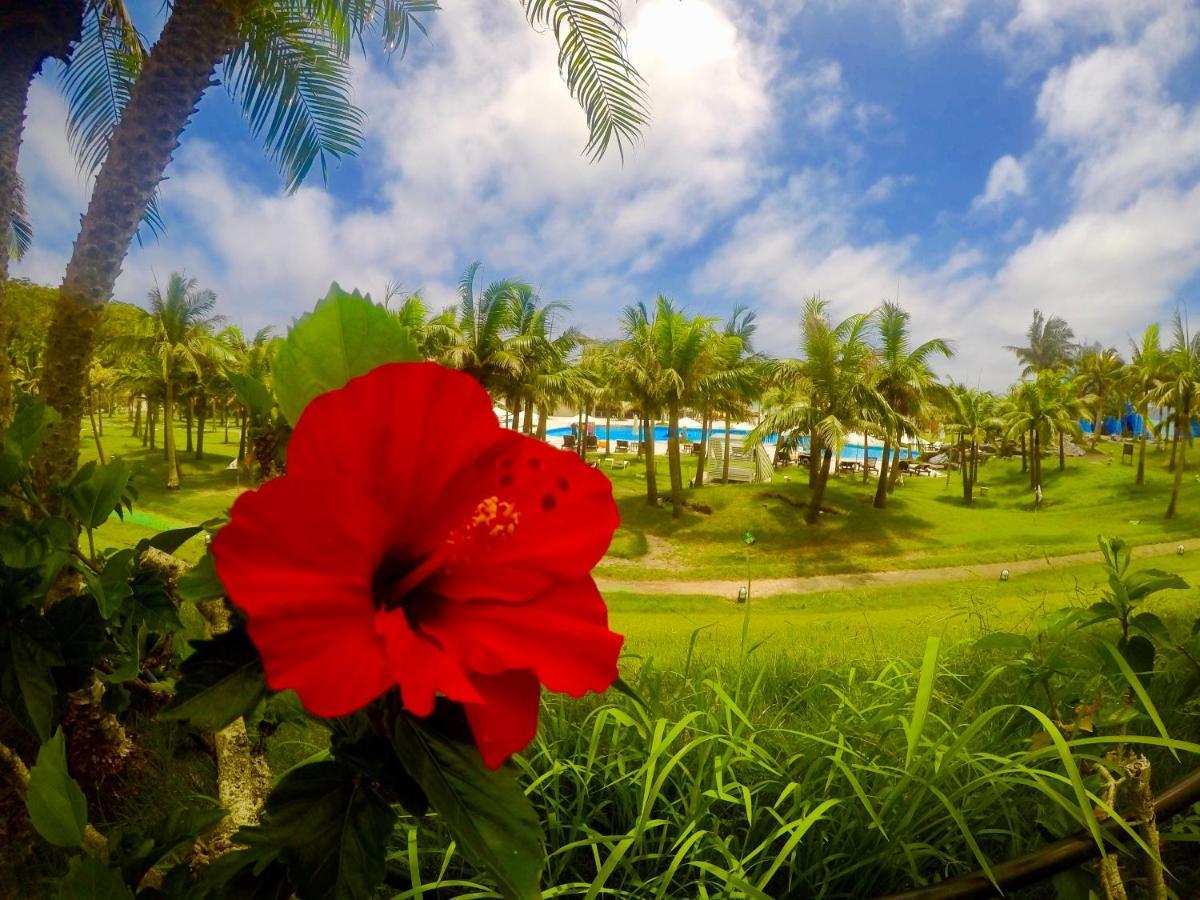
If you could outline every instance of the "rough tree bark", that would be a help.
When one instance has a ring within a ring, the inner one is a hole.
[[[146,60],[121,119],[114,130],[106,159],[100,170],[56,301],[47,341],[42,388],[45,401],[59,412],[61,421],[40,449],[34,465],[40,493],[53,506],[60,504],[52,488],[73,473],[77,463],[85,378],[93,353],[96,330],[132,240],[188,122],[204,92],[214,83],[214,67],[238,44],[240,7],[252,1],[226,2],[219,0],[177,0],[158,40]]]

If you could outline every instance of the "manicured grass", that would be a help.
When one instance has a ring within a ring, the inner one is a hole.
[[[747,553],[741,537],[748,530],[757,538],[748,556],[754,578],[992,563],[1090,551],[1099,532],[1118,535],[1137,545],[1200,535],[1200,464],[1189,464],[1183,483],[1179,518],[1163,519],[1171,485],[1166,452],[1148,451],[1146,485],[1134,486],[1131,466],[1119,464],[1119,444],[1102,443],[1100,453],[1069,460],[1063,473],[1047,460],[1044,507],[1035,514],[1019,460],[992,460],[981,468],[981,480],[990,490],[969,508],[964,505],[956,478],[909,478],[890,498],[885,511],[871,507],[874,485],[849,476],[831,480],[826,503],[840,512],[825,515],[816,527],[803,523],[803,507],[808,495],[805,469],[781,469],[772,483],[760,485],[711,485],[687,491],[688,508],[680,519],[673,519],[668,505],[651,509],[644,501],[644,467],[639,459],[623,470],[601,470],[612,479],[623,523],[596,574],[625,580],[744,579]],[[100,545],[123,546],[162,529],[200,522],[226,513],[240,490],[238,473],[225,468],[237,453],[235,428],[227,445],[218,422],[210,422],[202,462],[180,451],[184,486],[178,491],[166,491],[163,450],[143,448],[122,414],[105,422],[105,451],[133,461],[139,497],[134,513],[123,523],[114,518],[99,531]],[[669,487],[665,457],[657,459],[660,488]],[[90,432],[82,442],[83,459],[95,457]],[[193,541],[180,552],[189,559],[199,554],[201,542]],[[696,462],[685,458],[685,477],[690,478]],[[177,426],[178,447],[184,447],[184,430]]]
[[[1044,505],[1036,514],[1019,459],[989,461],[981,467],[980,482],[990,490],[970,507],[963,504],[958,478],[910,478],[892,494],[884,511],[871,507],[875,484],[850,476],[832,479],[824,503],[839,513],[823,515],[818,526],[805,525],[802,508],[808,497],[806,469],[780,469],[772,483],[759,485],[711,485],[686,492],[690,507],[680,519],[672,519],[669,505],[652,509],[644,501],[644,468],[637,462],[612,474],[623,523],[610,554],[596,574],[626,580],[668,580],[674,578],[741,579],[745,572],[744,532],[751,531],[757,540],[750,552],[755,577],[781,577],[997,562],[1089,551],[1099,532],[1118,535],[1137,545],[1200,535],[1200,464],[1190,462],[1184,477],[1177,519],[1164,519],[1173,477],[1166,470],[1168,452],[1147,451],[1146,484],[1136,487],[1132,467],[1120,464],[1120,445],[1105,442],[1095,454],[1067,461],[1066,471],[1058,472],[1056,459],[1045,461]],[[660,489],[667,483],[664,459],[659,472]],[[695,462],[685,463],[685,475]]]
[[[751,601],[747,619],[747,606],[709,596],[673,596],[608,593],[611,626],[626,637],[624,651],[632,665],[646,658],[674,670],[682,668],[690,652],[697,661],[726,662],[741,654],[743,625],[747,625],[747,644],[758,658],[785,659],[803,670],[865,663],[875,667],[892,658],[918,658],[928,636],[941,636],[945,647],[962,646],[987,633],[998,630],[1027,631],[1040,615],[1066,606],[1093,604],[1107,583],[1098,549],[1094,563],[1014,576],[1007,582],[982,578],[771,597]],[[1200,612],[1200,553],[1140,560],[1135,550],[1132,569],[1157,568],[1181,575],[1192,587],[1155,595],[1146,607],[1184,636]]]

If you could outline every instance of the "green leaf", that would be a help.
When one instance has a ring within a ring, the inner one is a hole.
[[[420,356],[410,332],[385,310],[357,292],[348,295],[335,283],[313,311],[301,317],[278,348],[274,364],[273,379],[277,400],[288,421],[295,425],[307,403],[320,394],[343,386],[350,380],[386,363],[420,360]]]
[[[270,418],[274,402],[270,390],[265,383],[259,379],[247,374],[238,372],[226,372],[225,377],[232,388],[239,402],[249,410],[252,414],[266,418]]]
[[[120,550],[107,559],[103,571],[98,575],[93,574],[87,569],[82,569],[90,591],[95,599],[101,614],[105,620],[111,620],[129,597],[133,596],[133,590],[130,583],[134,573],[135,556],[133,549]]]
[[[237,629],[218,636],[212,640],[191,642],[195,651],[180,665],[181,677],[172,700],[161,712],[159,718],[167,720],[186,720],[198,728],[217,731],[237,718],[252,711],[267,692],[260,656],[244,629]]]
[[[255,850],[271,846],[284,863],[290,880],[304,900],[370,900],[385,876],[387,844],[395,823],[395,813],[367,782],[339,763],[329,760],[300,766],[289,771],[276,786],[267,801],[261,826],[240,829],[233,838]]]
[[[30,569],[39,567],[50,552],[50,545],[44,536],[29,522],[19,520],[0,529],[0,561],[10,569]]]
[[[196,603],[225,596],[225,589],[216,572],[214,556],[207,552],[201,559],[178,580],[176,592],[181,601]]]
[[[1152,642],[1142,635],[1134,635],[1125,640],[1119,641],[1117,646],[1121,655],[1135,673],[1144,679],[1153,673],[1156,651]]]
[[[540,877],[546,860],[540,823],[510,764],[493,771],[485,766],[475,745],[450,736],[432,720],[423,721],[401,713],[393,726],[392,739],[399,758],[422,789],[435,812],[466,854],[495,878],[503,895],[510,898],[530,898],[539,896]]]
[[[1151,569],[1136,572],[1124,578],[1130,601],[1137,601],[1159,591],[1173,589],[1186,589],[1190,586],[1183,578],[1176,574],[1158,570]]]
[[[90,856],[80,855],[70,859],[68,872],[58,881],[56,900],[133,900],[134,895],[117,871],[109,868],[100,860]]]
[[[913,707],[912,720],[907,729],[907,747],[905,769],[909,769],[918,748],[930,707],[937,670],[938,649],[940,641],[938,637],[928,637]]]
[[[152,547],[167,553],[173,553],[188,540],[204,530],[204,525],[182,527],[160,532],[146,542],[146,547]]]
[[[50,669],[63,664],[53,627],[35,612],[14,624],[9,635],[9,648],[7,664],[0,678],[4,685],[4,692],[10,703],[18,704],[24,720],[41,741],[48,740],[53,728],[57,689]]]
[[[1130,625],[1152,638],[1161,642],[1165,643],[1170,641],[1170,632],[1165,624],[1155,613],[1143,612],[1133,616],[1130,620]]]
[[[131,466],[123,460],[114,460],[102,466],[95,461],[90,462],[79,469],[67,486],[66,493],[68,503],[83,526],[94,529],[104,523],[116,509],[126,494],[132,472]]]
[[[4,444],[23,465],[27,465],[36,449],[43,441],[52,427],[61,420],[57,412],[39,400],[28,400],[20,404],[4,436]]]
[[[31,770],[26,796],[26,803],[31,822],[40,835],[52,844],[62,847],[76,847],[81,845],[87,820],[87,805],[82,790],[70,776],[67,769],[65,738],[61,729],[56,729],[55,734],[40,747],[35,765]]]

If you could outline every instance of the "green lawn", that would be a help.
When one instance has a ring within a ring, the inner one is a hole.
[[[672,519],[669,507],[650,508],[644,502],[644,469],[639,460],[611,474],[623,522],[597,575],[630,580],[742,579],[746,570],[746,549],[740,538],[748,530],[757,537],[749,558],[754,577],[780,577],[996,562],[1090,551],[1099,532],[1120,535],[1136,545],[1200,535],[1200,466],[1190,465],[1184,479],[1178,519],[1163,519],[1170,488],[1165,452],[1148,451],[1147,484],[1135,487],[1131,467],[1119,463],[1119,445],[1102,442],[1100,453],[1068,461],[1066,472],[1059,472],[1053,459],[1046,463],[1045,506],[1034,514],[1019,460],[992,460],[981,468],[981,480],[990,490],[970,508],[964,507],[956,479],[911,478],[893,494],[885,511],[871,507],[873,486],[849,476],[831,480],[826,503],[840,510],[813,526],[804,524],[802,507],[808,495],[805,471],[793,467],[779,471],[774,482],[762,485],[712,485],[688,491],[689,508],[679,520]],[[183,489],[166,492],[162,448],[152,451],[130,436],[131,426],[121,414],[106,421],[105,448],[134,462],[139,499],[132,517],[104,525],[99,534],[101,545],[125,545],[160,529],[195,523],[225,513],[239,491],[238,474],[226,468],[236,453],[236,429],[227,445],[218,422],[209,425],[203,462],[181,452]],[[94,445],[88,432],[83,443],[84,459],[94,456]],[[665,459],[658,459],[660,487],[668,484]],[[200,551],[196,541],[181,553],[192,558]],[[177,428],[178,445],[184,447],[184,431]],[[684,473],[689,476],[695,461],[687,460]]]
[[[612,473],[623,524],[597,574],[625,580],[667,580],[673,578],[739,579],[745,576],[745,548],[740,537],[748,530],[757,537],[750,557],[755,577],[780,577],[1010,561],[1093,550],[1097,532],[1119,535],[1137,545],[1200,535],[1200,465],[1189,463],[1180,498],[1180,515],[1170,522],[1163,517],[1171,487],[1166,454],[1148,450],[1146,484],[1136,487],[1132,467],[1119,462],[1119,444],[1103,443],[1096,455],[1068,460],[1065,472],[1058,472],[1056,459],[1045,461],[1044,507],[1035,514],[1019,460],[992,460],[981,467],[980,482],[990,490],[971,507],[964,506],[957,478],[911,478],[891,496],[885,511],[872,508],[874,485],[849,476],[832,479],[824,504],[837,508],[839,514],[826,514],[816,527],[804,524],[802,507],[808,496],[806,469],[780,469],[771,484],[716,486],[688,490],[688,502],[708,509],[688,509],[680,519],[672,519],[669,507],[649,508],[644,501],[644,468],[638,463]],[[665,460],[660,461],[659,485],[666,484]]]
[[[776,659],[805,668],[862,664],[876,668],[888,659],[918,659],[927,637],[939,634],[948,646],[970,641],[994,630],[1026,631],[1039,615],[1070,605],[1087,605],[1099,599],[1099,591],[1107,582],[1098,548],[1095,563],[1014,576],[1007,582],[980,578],[753,599],[748,612],[748,644],[759,658]],[[680,668],[693,644],[696,659],[727,661],[740,653],[747,606],[709,596],[672,596],[611,593],[607,595],[612,628],[626,636],[625,653],[633,659],[650,658],[672,669]],[[1159,568],[1181,575],[1192,587],[1188,589],[1157,594],[1146,606],[1184,636],[1200,612],[1200,553],[1140,560],[1134,550],[1133,568]]]

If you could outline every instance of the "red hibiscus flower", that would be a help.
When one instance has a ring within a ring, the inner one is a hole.
[[[608,479],[570,454],[498,426],[488,394],[470,377],[431,363],[385,365],[311,401],[297,424],[287,450],[287,474],[239,497],[212,546],[216,567],[231,600],[247,614],[249,634],[261,654],[268,683],[273,689],[294,689],[308,710],[323,717],[349,714],[398,684],[404,706],[417,716],[428,716],[438,695],[462,704],[485,763],[494,768],[535,737],[540,686],[575,696],[606,689],[616,677],[621,637],[608,629],[606,607],[590,575],[619,522]]]

